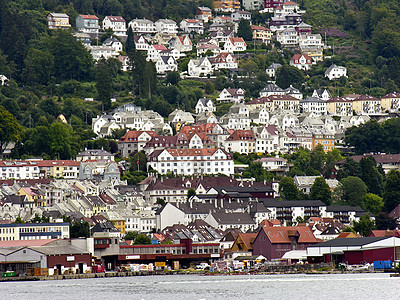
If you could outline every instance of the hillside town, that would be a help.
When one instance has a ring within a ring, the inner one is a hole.
[[[198,99],[194,107],[177,101],[173,111],[167,115],[134,101],[116,105],[117,99],[108,99],[115,104],[109,111],[103,108],[97,116],[81,111],[94,134],[89,139],[96,147],[87,147],[68,159],[26,155],[15,158],[15,151],[34,144],[18,145],[18,141],[1,139],[0,186],[0,272],[15,271],[17,276],[25,275],[33,268],[38,275],[80,274],[119,270],[205,268],[217,271],[231,271],[269,264],[334,264],[358,265],[400,260],[400,148],[384,130],[397,122],[400,111],[400,92],[393,91],[381,97],[364,94],[334,94],[335,89],[322,86],[308,94],[291,82],[286,86],[279,86],[278,73],[289,66],[307,77],[315,65],[324,66],[324,80],[337,83],[349,77],[351,70],[333,63],[325,68],[324,61],[331,58],[326,53],[334,48],[302,18],[306,12],[297,2],[278,0],[225,1],[213,0],[213,8],[198,6],[194,18],[183,18],[179,23],[171,19],[133,19],[128,22],[121,16],[105,16],[102,20],[96,15],[79,14],[72,23],[67,13],[50,12],[46,20],[48,30],[72,31],[75,39],[83,44],[97,64],[113,58],[119,61],[122,73],[135,72],[135,63],[125,49],[132,42],[135,53],[140,52],[146,62],[153,63],[158,78],[164,79],[175,74],[179,80],[212,84],[222,71],[236,86],[226,85]],[[265,70],[263,86],[256,86],[258,96],[254,97],[241,85],[243,78],[250,78],[240,63],[257,52],[256,41],[261,49],[293,54],[284,66],[282,60],[273,61]],[[356,129],[364,130],[358,135],[384,139],[395,148],[391,153],[377,147],[365,152],[356,147]],[[251,22],[253,13],[271,14],[268,25]],[[72,120],[61,113],[54,119],[56,124],[70,125]],[[6,87],[12,79],[0,74],[0,85]],[[251,36],[250,41],[242,36],[247,28]],[[152,91],[150,80],[147,87],[150,101]],[[85,98],[84,102],[97,102],[96,98]],[[63,147],[54,147],[58,157]],[[109,33],[109,37],[100,42],[102,36]]]

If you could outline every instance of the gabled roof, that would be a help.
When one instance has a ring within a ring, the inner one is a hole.
[[[310,65],[313,61],[313,59],[306,54],[295,54],[290,60],[291,62],[295,64],[299,64],[300,62],[300,60],[303,56],[306,60],[306,65],[308,60],[309,62],[310,60]],[[297,63],[295,62],[298,61]]]
[[[153,131],[128,131],[124,136],[123,135],[119,141],[119,143],[137,141],[138,137],[139,137],[144,133],[146,133],[152,137],[157,136],[157,134]]]
[[[298,237],[298,243],[318,243],[318,242],[310,228],[305,226],[287,227],[270,227],[265,226],[260,230],[263,230],[271,243],[292,243],[292,237]]]
[[[393,93],[389,93],[382,97],[381,98],[381,99],[392,98],[400,98],[400,93],[394,92]]]
[[[104,17],[107,18],[112,22],[126,22],[125,19],[121,16],[108,16]]]
[[[227,141],[231,141],[248,140],[255,140],[254,135],[252,130],[235,130],[227,139]]]

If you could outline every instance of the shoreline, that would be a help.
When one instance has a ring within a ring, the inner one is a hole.
[[[248,275],[286,275],[301,274],[310,275],[333,274],[349,274],[372,273],[385,273],[390,274],[390,277],[400,277],[400,273],[376,271],[350,271],[332,270],[326,271],[310,270],[306,271],[280,272],[252,271],[247,272],[243,271],[233,272],[219,272],[197,271],[186,271],[178,270],[174,271],[170,270],[171,271],[153,271],[121,272],[88,273],[84,274],[77,274],[42,276],[27,276],[5,277],[0,277],[0,282],[30,281],[62,280],[75,279],[107,278],[116,277],[154,276],[157,275],[189,275],[212,276],[225,276]]]

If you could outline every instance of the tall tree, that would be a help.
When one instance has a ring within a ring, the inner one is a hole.
[[[343,200],[349,205],[354,206],[358,206],[362,207],[363,205],[363,198],[367,192],[367,187],[363,181],[360,178],[356,177],[350,176],[341,180],[341,188],[343,195],[342,200]]]
[[[299,191],[293,179],[289,177],[286,176],[282,178],[279,185],[279,191],[282,196],[287,200],[299,200]]]
[[[393,230],[397,228],[397,222],[396,218],[393,218],[388,215],[388,214],[380,212],[375,218],[376,226],[378,230]]]
[[[112,80],[111,71],[107,62],[104,58],[103,58],[98,61],[98,62],[96,66],[96,87],[98,94],[98,98],[102,104],[102,111],[107,110],[110,108],[111,104]]]
[[[380,174],[376,166],[376,164],[375,159],[371,156],[367,156],[369,157],[363,157],[360,161],[359,163],[361,171],[361,175],[360,177],[364,182],[367,186],[369,192],[378,195],[382,195],[383,189],[383,178],[382,174]]]
[[[384,186],[384,188],[383,199],[385,204],[385,208],[387,212],[391,212],[399,203],[400,205],[400,171],[396,170],[393,170],[388,173]]]
[[[367,213],[366,215],[360,217],[359,222],[355,221],[353,226],[354,230],[363,236],[366,237],[370,234],[371,230],[373,230],[377,227],[375,227],[375,223],[370,217]]]
[[[376,215],[383,210],[384,204],[383,199],[377,195],[370,193],[368,193],[364,196],[363,201],[363,207],[366,211],[370,212],[375,215]]]
[[[127,38],[125,44],[125,51],[127,55],[129,55],[134,52],[136,51],[136,47],[134,39],[134,35],[131,26],[129,26],[127,34]]]
[[[251,26],[249,20],[241,19],[239,22],[238,29],[237,33],[238,37],[242,37],[245,41],[251,41],[252,39],[252,33]]]
[[[7,146],[11,142],[17,142],[21,140],[24,134],[24,130],[22,126],[20,126],[15,117],[2,106],[0,106],[0,152],[1,160],[3,157],[3,153]]]
[[[314,182],[312,186],[311,185],[310,198],[312,200],[320,200],[326,204],[326,205],[330,205],[332,201],[332,194],[329,185],[328,185],[323,177],[317,177]]]

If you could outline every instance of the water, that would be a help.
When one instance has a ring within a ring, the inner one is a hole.
[[[118,300],[133,299],[156,300],[161,299],[188,300],[249,299],[319,299],[323,300],[332,299],[350,300],[355,299],[400,299],[400,277],[391,278],[389,274],[375,274],[370,274],[289,275],[246,275],[224,276],[180,275],[126,277],[51,281],[21,282],[14,282],[0,283],[0,290],[3,299],[27,299],[31,300],[40,299],[99,299]]]

